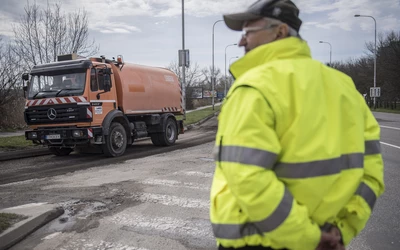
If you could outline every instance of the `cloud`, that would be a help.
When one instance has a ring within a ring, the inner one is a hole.
[[[156,25],[163,25],[168,24],[168,21],[164,20],[163,21],[155,22]]]
[[[141,32],[141,29],[138,28],[134,26],[128,25],[124,23],[110,22],[105,22],[101,23],[96,23],[93,25],[89,25],[89,28],[93,30],[98,31],[102,33],[115,33],[128,34],[134,32]]]
[[[354,18],[355,14],[369,15],[374,16],[378,24],[381,24],[381,30],[387,31],[394,29],[399,26],[399,18],[390,13],[400,13],[400,5],[398,0],[382,0],[378,1],[368,0],[354,0],[350,1],[346,0],[299,0],[298,5],[302,13],[310,17],[310,23],[316,27],[327,29],[330,29],[334,27],[338,27],[344,30],[349,31],[358,26],[363,30],[370,30],[373,20],[364,20],[367,18]],[[322,14],[326,17],[320,15]]]
[[[7,37],[12,37],[14,33],[13,34],[13,30],[12,26],[16,24],[13,20],[12,18],[5,16],[1,15],[1,11],[0,14],[0,35],[9,36]]]
[[[136,22],[129,22],[132,20],[136,21],[143,17],[157,17],[163,19],[153,23],[157,25],[166,24],[169,18],[176,18],[181,16],[182,8],[182,0],[176,0],[64,0],[62,3],[63,10],[66,12],[76,11],[77,7],[85,10],[88,12],[90,27],[91,29],[105,33],[121,33],[125,34],[135,32],[141,32]],[[354,14],[372,15],[377,18],[379,25],[382,30],[392,30],[399,26],[400,18],[395,14],[400,12],[400,5],[399,0],[382,0],[378,1],[372,0],[297,0],[296,3],[300,9],[302,18],[305,20],[304,29],[316,28],[331,29],[336,27],[348,31],[358,26],[363,30],[370,30],[370,20],[363,20],[354,18]],[[185,0],[185,15],[197,17],[220,16],[225,13],[230,13],[245,10],[252,2],[237,0]],[[18,9],[21,16],[23,12],[23,6],[27,3],[13,0],[2,0],[4,3],[0,14],[3,18],[11,16],[15,17]],[[3,19],[0,26],[0,34],[11,34],[9,26],[10,20]],[[38,5],[46,5],[48,0],[35,0]],[[50,4],[56,1],[49,0]]]

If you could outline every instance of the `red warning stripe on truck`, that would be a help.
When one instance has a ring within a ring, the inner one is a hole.
[[[176,107],[164,107],[162,110],[162,112],[173,112],[178,111],[180,110]]]
[[[72,103],[83,104],[89,104],[89,103],[86,97],[80,96],[76,97],[76,96],[72,97],[61,97],[49,98],[34,100],[27,100],[26,103],[26,107],[35,106],[45,105],[64,104]]]

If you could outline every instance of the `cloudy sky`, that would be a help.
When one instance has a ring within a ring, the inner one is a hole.
[[[78,9],[84,9],[88,12],[90,33],[100,47],[100,54],[110,58],[117,55],[122,54],[126,62],[158,66],[167,66],[170,62],[178,59],[178,50],[182,48],[182,0],[63,0],[61,5],[66,13]],[[345,60],[359,57],[366,53],[365,42],[374,41],[374,23],[372,18],[355,18],[353,14],[372,15],[376,18],[378,32],[400,31],[400,0],[294,0],[301,12],[300,16],[304,23],[299,33],[308,42],[314,58],[323,62],[329,62],[329,45],[318,43],[322,40],[332,44],[332,61]],[[222,19],[222,14],[243,10],[254,1],[232,0],[185,0],[185,47],[190,50],[191,63],[197,62],[201,67],[212,65],[212,28],[215,21]],[[12,24],[16,22],[24,12],[26,1],[0,0],[0,35],[12,37]],[[240,33],[229,30],[222,21],[215,24],[215,65],[224,71],[225,46],[239,42]],[[231,46],[226,49],[227,61],[234,62],[236,56],[243,56],[243,49],[236,46]],[[43,5],[48,1],[53,4],[54,0],[36,0],[36,4]]]

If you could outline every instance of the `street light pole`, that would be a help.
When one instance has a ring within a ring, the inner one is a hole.
[[[329,66],[333,66],[331,65],[332,53],[332,46],[329,42],[319,41],[319,43],[324,43],[329,44],[330,48],[330,61]]]
[[[353,16],[356,17],[368,17],[373,19],[374,20],[375,28],[375,37],[374,54],[374,92],[376,88],[376,69],[377,51],[377,47],[376,43],[377,37],[377,25],[376,20],[373,16],[365,15],[361,15],[357,14]],[[376,97],[374,94],[374,110],[376,107]]]
[[[239,58],[239,56],[234,56],[236,57],[231,57],[229,60],[229,67],[231,65],[231,61],[232,59]]]
[[[215,26],[218,22],[222,22],[224,20],[216,20],[218,21],[214,22],[212,32],[212,72],[211,76],[212,88],[212,108],[214,111],[214,102],[215,104],[214,97],[214,87],[215,83],[214,74],[214,30]]]
[[[224,70],[225,76],[225,84],[224,95],[226,98],[227,90],[227,83],[226,85],[227,77],[226,62],[226,51],[228,47],[237,45],[236,42],[235,44],[231,44],[226,46],[225,49],[225,72]]]
[[[182,93],[182,97],[183,107],[184,111],[183,120],[186,120],[186,91],[185,87],[186,83],[185,76],[186,60],[185,45],[185,37],[184,18],[184,0],[182,0],[182,52],[184,54],[182,62],[182,87],[181,85]]]
[[[234,56],[236,57],[231,57],[229,61],[229,65],[231,65],[231,60],[237,58],[239,58],[239,56]]]

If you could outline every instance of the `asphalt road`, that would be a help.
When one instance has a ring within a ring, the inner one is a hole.
[[[46,202],[60,204],[65,210],[64,216],[46,225],[12,248],[13,250],[26,249],[58,249],[71,250],[80,249],[84,250],[111,249],[125,250],[198,249],[213,249],[215,245],[208,218],[208,197],[214,165],[212,157],[212,152],[217,123],[215,118],[197,128],[192,130],[179,139],[182,148],[160,152],[155,155],[154,147],[144,140],[140,146],[128,154],[132,158],[110,162],[105,158],[96,160],[91,156],[72,155],[72,160],[65,156],[63,162],[56,162],[57,157],[50,156],[37,159],[30,165],[31,160],[23,159],[14,162],[14,171],[11,162],[4,171],[11,176],[23,173],[22,181],[0,185],[0,208],[34,202]],[[34,176],[35,165],[39,170],[38,178],[34,179],[28,177],[29,171]],[[84,168],[72,167],[65,164],[75,164],[81,160]],[[139,148],[148,152],[149,157],[138,157],[142,152]],[[48,170],[52,167],[58,170],[57,175]],[[97,161],[92,165],[88,165],[93,160]],[[196,144],[201,146],[188,147]]]
[[[168,147],[155,147],[149,139],[136,142],[131,146],[127,148],[126,152],[123,156],[116,158],[108,158],[101,154],[97,153],[85,154],[81,154],[73,152],[71,155],[62,157],[51,155],[0,162],[0,185],[3,184],[27,180],[35,178],[39,178],[48,177],[65,174],[70,172],[111,164],[115,164],[123,162],[127,160],[140,158],[148,156],[172,151],[197,145],[215,140],[215,133],[217,125],[213,126],[202,126],[196,129],[186,132],[180,136],[175,145]]]
[[[382,249],[400,249],[400,197],[399,193],[400,189],[400,115],[396,114],[378,113],[374,113],[381,127],[381,144],[385,168],[385,179],[386,191],[377,202],[374,209],[373,214],[365,229],[351,244],[349,249],[371,250]]]
[[[61,204],[66,211],[65,215],[37,231],[10,250],[45,249],[61,249],[65,250],[80,249],[90,250],[101,249],[129,250],[188,249],[216,249],[208,218],[209,193],[214,166],[212,158],[213,139],[216,128],[216,120],[212,119],[196,132],[189,133],[182,137],[173,152],[152,151],[163,149],[155,148],[145,141],[130,150],[125,158],[117,161],[98,156],[76,155],[63,158],[48,156],[14,161],[0,170],[0,182],[10,184],[0,185],[0,208],[32,202],[48,202]],[[349,249],[371,250],[380,249],[400,249],[400,198],[398,194],[400,187],[400,115],[374,113],[381,126],[382,148],[385,165],[386,192],[377,202],[372,216],[364,231],[350,244]],[[184,149],[185,145],[196,145],[200,145]],[[15,179],[22,182],[12,183]],[[7,173],[7,178],[2,176]]]

